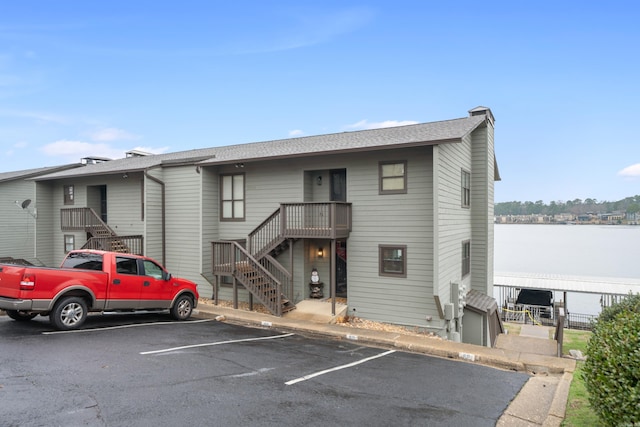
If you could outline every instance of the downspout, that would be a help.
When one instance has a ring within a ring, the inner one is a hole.
[[[166,231],[165,196],[165,183],[161,180],[153,176],[148,173],[149,169],[145,169],[144,172],[145,177],[157,183],[161,186],[161,220],[162,260],[162,264],[166,266]]]

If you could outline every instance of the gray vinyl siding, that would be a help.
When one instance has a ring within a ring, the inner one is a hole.
[[[141,187],[142,174],[131,174],[125,179],[121,174],[105,176],[85,177],[55,181],[52,186],[53,199],[51,204],[52,209],[49,214],[53,220],[53,254],[57,264],[64,258],[64,235],[73,235],[75,239],[75,249],[81,248],[87,240],[86,231],[62,231],[60,227],[61,222],[60,213],[62,209],[92,207],[97,203],[92,191],[88,191],[88,187],[105,185],[107,189],[106,195],[107,199],[107,224],[117,234],[122,236],[143,234],[144,230],[141,214]],[[63,189],[65,185],[74,185],[74,205],[65,205]]]
[[[142,184],[144,187],[144,229],[143,233],[144,237],[144,254],[162,263],[166,262],[162,257],[162,250],[164,242],[163,238],[162,215],[164,208],[162,202],[163,184],[162,186],[163,174],[163,170],[159,169],[155,169],[148,172],[148,174],[157,180],[145,176]]]
[[[454,282],[465,284],[469,289],[470,275],[462,279],[462,241],[471,240],[471,209],[462,206],[462,196],[461,179],[462,169],[471,173],[471,138],[465,138],[461,143],[447,144],[438,147],[438,191],[437,218],[437,261],[438,265],[437,284],[434,294],[438,295],[442,304],[451,302],[450,285]]]
[[[431,147],[426,147],[371,153],[266,162],[258,164],[245,164],[241,171],[245,173],[246,220],[241,222],[221,221],[219,239],[243,239],[252,230],[277,209],[280,203],[308,200],[328,200],[328,173],[323,174],[323,188],[313,189],[318,170],[347,169],[347,201],[353,205],[353,229],[348,240],[348,297],[350,309],[358,316],[375,320],[411,324],[425,324],[425,316],[438,314],[433,298],[432,181],[432,164]],[[310,241],[305,244],[297,243],[294,248],[294,298],[308,295],[308,282],[311,268],[316,267],[329,293],[329,257],[320,260],[313,258],[319,242]],[[408,194],[379,195],[378,180],[378,164],[384,160],[407,161]],[[379,277],[378,246],[382,244],[407,245],[407,278]],[[221,299],[231,299],[231,288],[221,288]],[[240,171],[233,167],[219,169],[217,173],[234,173]],[[289,255],[285,252],[278,260],[285,265]],[[328,254],[330,241],[321,242]]]
[[[432,294],[433,260],[432,203],[432,147],[421,148],[396,150],[392,152],[375,152],[350,158],[347,173],[347,198],[353,205],[353,229],[347,242],[348,274],[348,301],[350,314],[373,320],[392,323],[425,325],[425,317],[436,312]],[[379,162],[385,160],[407,161],[408,187],[406,194],[379,195],[378,172]],[[407,275],[403,278],[379,276],[378,245],[407,245]]]
[[[493,295],[493,237],[494,181],[494,150],[493,127],[490,122],[485,126],[478,127],[472,134],[472,159],[473,163],[472,184],[472,228],[473,240],[471,258],[471,269],[472,273],[471,288],[491,296]]]
[[[59,229],[60,225],[59,222],[55,222],[52,208],[53,204],[53,186],[50,182],[34,183],[36,190],[36,207],[38,207],[37,231],[36,236],[36,258],[40,264],[51,267],[56,267],[60,265],[61,259],[54,259],[54,249],[52,236],[54,236],[54,230]]]
[[[202,242],[201,233],[201,200],[200,177],[193,166],[165,167],[163,173],[163,180],[165,184],[165,192],[166,238],[165,246],[166,256],[166,268],[174,275],[188,279],[204,286],[204,281],[201,275]]]
[[[198,289],[202,297],[209,298],[213,298],[213,287],[214,279],[211,274],[212,266],[212,242],[219,239],[219,205],[217,201],[219,200],[219,187],[218,176],[215,168],[202,168],[200,171],[200,179],[202,220],[201,226],[202,232],[201,237],[202,253],[201,266],[200,270],[205,275],[206,279],[197,281],[198,285]]]
[[[208,186],[215,182],[215,189],[211,188],[207,193],[216,197],[204,202],[217,205],[208,211],[208,217],[215,221],[216,227],[210,224],[203,226],[209,229],[217,229],[216,238],[222,240],[234,240],[247,239],[247,235],[278,209],[281,203],[292,203],[305,201],[305,191],[315,191],[311,177],[318,176],[307,171],[313,170],[345,167],[339,155],[311,159],[291,159],[245,164],[243,168],[236,168],[232,165],[217,168],[202,168],[212,170],[205,174],[205,179],[209,180]],[[225,221],[219,219],[219,175],[243,173],[245,177],[245,219],[241,221]],[[293,271],[294,290],[293,295],[295,302],[305,298],[308,294],[307,286],[311,268],[316,265],[305,260],[305,242],[299,241],[294,244],[294,259]],[[280,263],[291,271],[289,249],[277,258]],[[318,266],[323,281],[329,282],[328,256],[326,265]],[[220,299],[232,299],[232,289],[228,287],[220,287]],[[204,272],[211,270],[211,253],[208,249],[209,260],[203,260]],[[239,293],[241,299],[246,299],[247,295],[246,290]],[[323,187],[328,188],[328,175],[325,176]],[[328,200],[328,190],[327,195],[322,201]],[[325,248],[330,244],[326,241]]]
[[[0,193],[1,197],[0,210],[0,217],[2,220],[0,223],[0,232],[2,237],[0,248],[0,256],[4,257],[23,258],[29,260],[34,260],[35,256],[36,220],[30,215],[28,210],[23,210],[20,205],[25,199],[31,199],[31,203],[29,209],[33,210],[37,205],[35,190],[35,184],[31,181],[19,180],[8,181],[0,183]]]

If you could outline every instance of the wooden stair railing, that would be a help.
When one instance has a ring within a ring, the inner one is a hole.
[[[264,266],[237,242],[229,241],[218,241],[212,243],[212,247],[214,263],[214,274],[225,274],[233,277],[264,305],[273,315],[280,316],[284,313],[296,308],[283,293],[282,282],[267,269],[273,267],[278,268],[277,262],[265,261],[269,267]]]
[[[131,249],[126,244],[100,217],[92,208],[72,208],[61,210],[61,230],[82,230],[90,234],[93,237],[85,243],[82,248],[100,249],[124,253],[131,253]]]
[[[248,250],[256,259],[260,259],[269,253],[275,248],[279,246],[285,239],[282,232],[281,215],[281,209],[279,209],[274,212],[251,232],[249,234],[247,244]]]
[[[118,236],[96,237],[91,237],[82,247],[82,249],[93,249],[124,253],[128,253],[140,255],[144,255],[143,246],[143,235],[131,235],[129,236]]]
[[[293,299],[292,275],[271,256],[289,247],[291,241],[303,238],[315,238],[334,239],[348,236],[351,229],[351,207],[350,203],[334,202],[311,202],[307,203],[284,203],[248,235],[246,250],[236,242],[228,241],[213,242],[213,274],[234,277],[265,305],[274,314],[281,315],[283,311],[294,308],[286,298]],[[276,295],[284,299],[285,303],[270,304]],[[279,287],[277,291],[273,288],[275,282]]]

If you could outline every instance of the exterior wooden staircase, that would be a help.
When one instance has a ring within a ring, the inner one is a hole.
[[[235,241],[212,241],[213,263],[213,274],[219,276],[230,276],[239,282],[273,314],[279,316],[295,308],[291,301],[293,292],[292,274],[276,261],[275,256],[290,246],[294,240],[305,238],[327,238],[334,239],[348,236],[351,228],[351,205],[347,203],[335,202],[325,203],[297,203],[281,204],[279,208],[249,234],[246,249]]]
[[[61,209],[61,229],[64,231],[85,231],[91,236],[81,248],[84,249],[93,249],[124,253],[142,254],[142,236],[118,236],[100,217],[92,208],[71,208],[71,209]]]

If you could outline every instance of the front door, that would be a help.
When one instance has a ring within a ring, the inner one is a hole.
[[[347,298],[347,244],[346,240],[338,240],[336,243],[335,266],[336,270],[336,297]]]
[[[347,198],[346,191],[346,169],[337,169],[330,171],[330,201],[342,202],[346,202]]]

